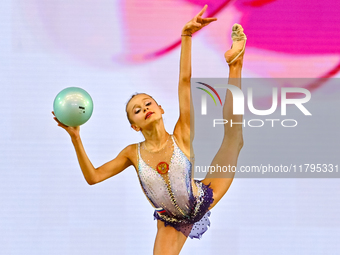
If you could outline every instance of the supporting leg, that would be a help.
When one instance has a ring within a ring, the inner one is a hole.
[[[164,223],[162,221],[158,220],[157,221],[157,233],[155,241],[154,249],[153,254],[156,255],[178,255],[180,252],[187,238],[183,233],[170,226],[165,227]]]

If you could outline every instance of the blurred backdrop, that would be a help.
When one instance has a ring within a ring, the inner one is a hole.
[[[192,77],[221,78],[229,76],[223,54],[231,46],[230,31],[234,23],[241,23],[248,38],[242,77],[248,78],[304,78],[299,86],[307,89],[313,94],[309,108],[313,115],[307,119],[297,110],[288,117],[298,119],[301,125],[293,129],[276,128],[271,130],[244,128],[245,144],[239,158],[239,166],[273,162],[290,164],[294,162],[339,164],[339,88],[338,83],[340,64],[339,1],[326,1],[242,0],[238,1],[166,0],[161,1],[113,0],[2,0],[0,4],[0,96],[0,202],[0,249],[2,254],[66,254],[151,254],[156,233],[156,223],[153,219],[153,209],[143,194],[134,168],[130,167],[120,174],[101,183],[89,187],[82,174],[71,141],[67,133],[56,125],[51,113],[54,98],[61,89],[72,86],[84,88],[91,96],[94,102],[93,116],[81,129],[82,140],[87,153],[95,168],[113,159],[126,145],[143,141],[143,136],[130,128],[125,111],[125,105],[132,94],[142,92],[151,94],[165,110],[164,119],[167,130],[171,134],[178,117],[178,86],[181,28],[208,3],[207,14],[219,19],[192,37]],[[340,251],[339,180],[334,178],[241,178],[237,177],[222,201],[212,211],[210,228],[200,240],[188,240],[180,254],[336,254]],[[265,105],[271,102],[271,86],[288,86],[287,84],[271,83],[254,92],[256,105]]]

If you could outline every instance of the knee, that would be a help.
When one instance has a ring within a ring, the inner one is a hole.
[[[242,132],[238,132],[240,133],[230,135],[230,133],[228,136],[224,136],[224,138],[222,142],[222,146],[228,146],[228,147],[232,146],[234,148],[238,148],[236,149],[241,150],[244,144],[244,142]]]
[[[234,142],[237,147],[238,150],[240,151],[242,148],[244,144],[243,136],[241,132],[240,134],[236,136],[234,140],[235,140]]]

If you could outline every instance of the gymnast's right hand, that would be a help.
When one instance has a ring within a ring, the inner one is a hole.
[[[67,131],[73,141],[73,139],[78,139],[80,136],[80,126],[75,127],[67,126],[60,122],[55,116],[54,112],[52,111],[53,116],[54,114],[54,120],[58,123],[58,127],[59,126]]]

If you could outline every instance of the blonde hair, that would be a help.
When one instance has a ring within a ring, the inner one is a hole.
[[[135,92],[137,93],[133,94],[126,104],[126,110],[125,108],[127,115],[127,119],[128,119],[130,124],[134,124],[133,123],[130,118],[129,115],[128,110],[127,112],[127,107],[132,98],[136,97],[135,96],[143,94],[148,96],[153,99],[156,103],[158,105],[157,101],[151,96],[145,93],[141,93]]]

